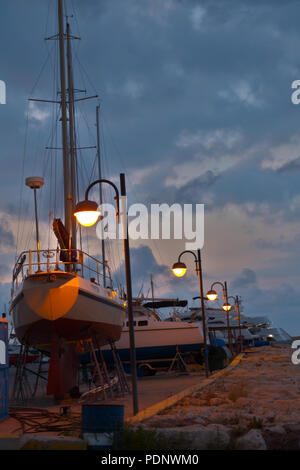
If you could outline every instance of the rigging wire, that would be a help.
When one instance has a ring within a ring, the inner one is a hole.
[[[57,203],[59,199],[58,191],[60,187],[58,180],[61,175],[59,170],[58,159],[58,152],[55,150],[54,152],[50,151],[43,152],[43,175],[49,168],[50,174],[51,187],[49,194],[50,205],[53,209],[54,216],[56,216],[58,210]],[[86,187],[85,182],[89,183],[96,173],[96,157],[89,152],[78,150],[76,166],[77,168],[76,174],[77,180],[76,185],[78,199],[80,192],[80,185]],[[118,277],[122,266],[121,245],[122,241],[118,240],[106,240],[107,252],[107,256],[113,269],[113,274],[117,279],[117,283],[120,284]],[[88,114],[84,105],[86,102],[79,102],[77,108],[77,112],[75,118],[75,125],[76,141],[80,147],[81,138],[84,134],[83,130],[79,127],[79,118],[84,121],[89,140],[95,142],[95,133],[92,132],[89,123]],[[58,92],[57,61],[57,41],[54,41],[54,46],[49,47],[46,40],[48,54],[31,92],[33,94],[49,61],[51,64],[55,78],[55,83],[56,97]],[[106,139],[104,135],[104,126],[108,127],[105,119],[101,115],[101,157],[103,164],[103,173],[112,179],[117,179],[113,176],[112,165],[112,159],[106,157],[108,156]],[[75,51],[74,60],[83,84],[88,83],[91,88],[99,95],[89,75],[78,57],[79,46],[80,42],[76,42],[78,46]],[[22,167],[22,181],[20,195],[20,214],[22,204],[23,184],[28,142],[27,137],[30,115],[29,106],[27,110],[26,134]],[[126,167],[117,145],[111,134],[110,139],[113,144],[117,156],[123,170],[126,174],[130,189],[130,193],[133,193],[137,199],[131,176],[126,173]],[[59,107],[55,107],[56,113],[52,112],[52,130],[49,136],[50,145],[53,146],[53,141],[57,145],[58,138],[57,131],[57,127],[59,116]],[[106,188],[104,192],[105,200],[109,201],[114,199],[114,195],[111,188]],[[85,243],[88,248],[92,248],[90,238],[87,230],[85,230]],[[71,0],[76,25],[79,32],[79,26],[73,1]],[[49,25],[49,16],[51,0],[49,0],[46,27],[46,32]],[[17,242],[17,247],[19,243],[21,219],[19,215]],[[38,158],[41,156],[36,151],[34,161],[34,168],[37,168]],[[160,259],[164,259],[157,245],[153,247],[157,251]],[[48,247],[50,243],[50,221],[49,219],[48,242]],[[81,250],[83,245],[82,234],[80,234],[80,240]],[[33,234],[34,224],[33,222],[29,232]],[[56,60],[52,62],[52,58],[54,49]],[[43,193],[41,190],[39,199],[42,200]],[[86,169],[91,161],[91,170]],[[156,245],[156,241],[152,241],[152,245]],[[65,10],[69,15],[70,11]]]

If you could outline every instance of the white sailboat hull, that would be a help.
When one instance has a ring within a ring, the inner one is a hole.
[[[100,346],[119,339],[123,325],[125,310],[121,302],[115,298],[114,292],[82,278],[78,275],[61,271],[52,271],[51,273],[41,272],[28,276],[16,291],[11,303],[12,317],[16,334],[20,342],[32,345],[45,344],[50,344],[54,336],[68,340],[75,341],[95,337]]]

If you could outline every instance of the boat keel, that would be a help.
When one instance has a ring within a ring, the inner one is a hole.
[[[52,395],[59,398],[64,397],[65,394],[72,392],[77,385],[78,363],[78,356],[76,353],[76,347],[75,343],[63,344],[60,342],[60,338],[56,335],[54,335],[51,345],[50,361],[48,374],[47,395]]]

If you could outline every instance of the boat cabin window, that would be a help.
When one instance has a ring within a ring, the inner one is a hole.
[[[144,320],[143,321],[139,321],[138,324],[138,326],[147,326],[148,325],[148,321]]]

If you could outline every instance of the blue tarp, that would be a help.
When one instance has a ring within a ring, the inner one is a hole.
[[[222,347],[226,345],[225,341],[223,339],[217,338],[214,336],[213,332],[209,332],[209,340],[211,345],[214,346],[218,347]]]
[[[266,346],[270,344],[270,342],[266,340],[256,340],[258,341],[254,341],[254,345],[255,347]]]

